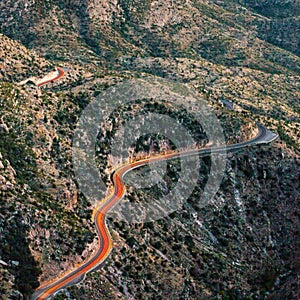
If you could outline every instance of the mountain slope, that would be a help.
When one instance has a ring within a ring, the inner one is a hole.
[[[296,33],[293,40],[288,40],[288,36],[297,30],[296,25],[282,41],[277,42],[280,31],[270,25],[278,19],[297,20],[297,15],[281,1],[155,1],[97,0],[9,1],[0,3],[1,44],[0,57],[1,68],[0,79],[0,195],[1,199],[0,244],[0,293],[8,298],[28,297],[39,283],[73,267],[91,254],[96,242],[91,216],[91,205],[80,191],[72,167],[71,152],[72,136],[77,122],[86,105],[104,90],[128,79],[146,76],[161,77],[176,81],[194,89],[198,95],[206,99],[221,120],[227,144],[254,137],[257,120],[279,134],[280,139],[270,145],[248,148],[238,153],[228,155],[225,174],[213,204],[200,209],[199,200],[210,160],[204,160],[198,187],[187,200],[182,209],[159,221],[142,224],[130,225],[110,218],[108,222],[114,241],[114,251],[105,266],[97,272],[88,275],[85,281],[68,289],[72,298],[81,299],[299,299],[299,186],[300,64]],[[41,77],[58,65],[67,69],[63,79],[40,88],[30,84],[20,86],[18,82],[32,76]],[[108,184],[109,148],[107,143],[98,154],[99,167]],[[131,187],[125,200],[142,202],[152,197],[151,193]],[[221,99],[232,102],[236,110],[230,111],[223,107]],[[107,142],[116,138],[112,129],[107,129]],[[68,294],[62,293],[54,299],[66,299]]]

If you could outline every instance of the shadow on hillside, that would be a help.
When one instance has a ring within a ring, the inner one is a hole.
[[[22,225],[23,217],[19,214],[12,217],[5,220],[5,226],[4,239],[1,244],[0,251],[0,257],[5,261],[10,263],[9,271],[15,276],[15,282],[14,289],[22,293],[24,299],[28,299],[33,292],[35,288],[39,287],[38,276],[40,275],[41,271],[33,257],[31,253],[29,248],[29,244],[26,238],[27,229],[23,223]]]

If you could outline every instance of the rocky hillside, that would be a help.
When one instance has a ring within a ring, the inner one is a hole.
[[[265,17],[264,22],[261,22],[260,26],[258,27],[260,36],[264,38],[269,42],[275,45],[277,45],[290,51],[298,55],[300,54],[299,46],[300,38],[300,10],[299,1],[296,0],[288,1],[275,0],[269,1],[270,0],[260,1],[247,0],[239,2],[246,5],[255,11],[259,14]]]
[[[3,81],[17,82],[34,75],[34,76],[38,76],[54,67],[50,62],[43,58],[37,55],[36,51],[29,50],[24,46],[16,41],[10,39],[4,35],[0,33],[0,80]]]
[[[281,46],[287,45],[286,49],[297,52],[299,32],[291,20],[285,20],[286,25],[291,27],[286,31],[281,22],[266,17],[273,8],[274,17],[282,17],[297,18],[297,11],[288,8],[282,3],[274,4],[270,2],[257,5],[252,1],[239,4],[234,1],[163,1],[130,1],[105,1],[101,0],[93,1],[88,0],[82,1],[71,0],[67,1],[28,1],[21,0],[3,2],[0,7],[1,30],[5,34],[32,48],[38,49],[47,58],[63,60],[78,60],[82,63],[87,62],[101,63],[107,65],[111,60],[116,68],[115,60],[128,56],[183,57],[198,59],[202,57],[211,61],[228,65],[248,66],[254,68],[276,72],[280,70],[292,70],[299,71],[299,59],[290,53],[277,48],[270,43]],[[277,15],[283,6],[290,14]],[[265,14],[258,14],[259,7]],[[286,37],[282,37],[283,32],[287,32]]]
[[[206,99],[221,122],[227,144],[254,137],[257,120],[279,134],[279,139],[269,145],[250,148],[228,155],[225,174],[213,204],[199,208],[199,200],[210,164],[210,159],[204,159],[198,186],[180,210],[159,221],[133,225],[109,218],[109,225],[114,241],[114,249],[104,268],[87,276],[85,281],[57,295],[55,299],[294,299],[300,298],[299,277],[299,157],[300,98],[299,17],[297,1],[168,1],[111,1],[97,0],[41,1],[10,0],[0,3],[0,66],[0,282],[0,292],[4,299],[26,299],[41,282],[69,269],[90,255],[97,242],[91,217],[91,205],[78,188],[72,165],[71,154],[72,136],[80,115],[89,102],[109,87],[128,79],[149,76],[166,78],[193,88],[198,95]],[[20,81],[33,76],[40,78],[58,65],[66,69],[66,77],[40,88],[31,83],[20,85]],[[160,191],[130,188],[126,200],[144,202]],[[98,154],[99,169],[107,175],[109,147]],[[114,139],[114,128],[106,128],[107,142]],[[231,111],[224,107],[222,100],[230,101],[235,109]],[[104,175],[107,185],[110,179]],[[174,116],[177,111],[168,112]]]

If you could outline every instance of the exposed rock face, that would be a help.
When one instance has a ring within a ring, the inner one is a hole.
[[[9,0],[0,2],[0,20],[1,28],[0,41],[0,280],[0,294],[12,299],[28,297],[41,281],[52,278],[90,256],[97,243],[91,217],[91,205],[78,188],[72,167],[72,135],[82,111],[90,101],[104,90],[127,79],[149,76],[157,76],[183,83],[192,88],[213,107],[222,124],[227,143],[234,143],[251,138],[256,134],[256,121],[261,122],[280,135],[280,139],[270,145],[248,148],[228,156],[224,178],[213,203],[203,208],[199,208],[199,200],[209,167],[210,159],[204,159],[198,186],[180,210],[161,220],[144,224],[130,225],[108,218],[114,242],[114,250],[105,267],[98,272],[88,275],[84,282],[69,289],[70,298],[78,299],[299,299],[299,293],[299,126],[300,69],[297,1],[128,1],[124,0],[14,1]],[[111,156],[108,146],[126,113],[119,111],[113,123],[105,125],[97,147],[97,162],[105,180],[109,186],[108,168],[120,160]],[[68,69],[65,77],[40,89],[30,83],[52,71],[57,64]],[[158,192],[128,187],[127,200],[142,203]],[[227,111],[221,100],[230,101],[235,109]],[[136,105],[129,113],[139,113],[143,107]],[[16,83],[30,78],[27,84],[21,86]],[[131,157],[139,156],[131,147]]]

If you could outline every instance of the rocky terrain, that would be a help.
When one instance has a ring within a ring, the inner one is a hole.
[[[71,150],[73,133],[83,109],[104,90],[128,79],[144,77],[160,77],[182,83],[191,88],[213,108],[223,126],[226,143],[234,143],[254,137],[258,120],[280,136],[273,144],[252,147],[228,155],[225,174],[221,186],[212,203],[204,208],[198,206],[210,161],[204,158],[198,185],[181,209],[158,221],[132,225],[110,218],[108,222],[114,241],[114,249],[105,266],[98,271],[88,275],[83,282],[55,296],[54,299],[294,299],[300,298],[299,275],[299,142],[300,113],[299,2],[295,1],[221,1],[217,0],[197,1],[112,1],[98,0],[40,1],[10,0],[0,3],[0,209],[0,293],[4,299],[27,299],[40,283],[70,269],[91,255],[97,241],[91,217],[92,206],[80,191],[73,171]],[[31,77],[41,78],[56,66],[61,66],[67,70],[64,78],[39,89],[32,81],[20,86],[21,81]],[[128,186],[127,200],[142,202],[149,198],[153,192]],[[98,164],[108,185],[107,169],[111,164],[108,145],[100,151]],[[236,108],[232,111],[225,108],[221,100],[231,101]],[[107,128],[106,138],[113,140],[113,128]]]

